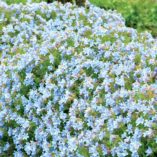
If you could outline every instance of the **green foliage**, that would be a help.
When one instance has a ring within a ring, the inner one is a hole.
[[[79,6],[84,6],[86,1],[87,0],[76,0],[76,4]]]
[[[153,36],[157,36],[157,1],[153,0],[127,0],[129,1],[123,0],[91,0],[89,1],[93,3],[100,7],[105,9],[109,9],[116,10],[122,14],[125,19],[126,23],[126,24],[128,27],[132,27],[138,29],[139,31],[143,31],[146,30],[152,33]]]
[[[85,147],[80,147],[79,150],[80,154],[85,157],[90,157],[90,155],[87,148]]]

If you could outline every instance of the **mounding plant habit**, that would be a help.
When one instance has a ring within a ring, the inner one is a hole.
[[[128,156],[135,157],[148,156],[153,157],[157,156],[157,47],[157,41],[148,33],[139,33],[134,29],[125,26],[125,22],[121,15],[114,11],[106,11],[90,4],[88,8],[78,7],[68,3],[64,5],[60,3],[56,2],[48,4],[44,2],[23,5],[23,4],[8,5],[5,3],[0,2],[0,156],[31,157],[95,157],[114,156],[123,157]]]

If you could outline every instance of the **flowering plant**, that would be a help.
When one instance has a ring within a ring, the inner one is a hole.
[[[22,157],[29,156],[34,157],[38,156],[45,157],[87,157],[116,156],[120,157],[129,156],[135,157],[142,156],[156,156],[157,152],[157,74],[157,41],[148,33],[139,33],[134,29],[125,26],[125,22],[121,15],[114,11],[106,11],[90,4],[88,9],[83,7],[79,8],[69,3],[63,5],[56,2],[49,4],[43,2],[41,3],[10,5],[0,2],[0,107],[0,156],[7,156]]]

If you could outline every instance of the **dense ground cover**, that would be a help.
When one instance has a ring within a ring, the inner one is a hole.
[[[107,9],[111,9],[116,10],[122,14],[125,19],[126,25],[130,27],[132,27],[138,29],[138,31],[147,31],[151,32],[153,36],[157,37],[157,1],[155,0],[90,0],[90,2],[100,7],[109,10]],[[22,2],[24,3],[28,0],[7,0],[5,1],[9,4],[14,3],[18,3]],[[46,1],[48,0],[32,0],[32,2],[37,2]],[[55,0],[51,0],[49,1],[53,1]],[[70,0],[72,1],[74,0]]]
[[[114,11],[106,11],[97,7],[90,5],[88,9],[83,7],[79,8],[70,4],[63,5],[56,3],[51,4],[41,3],[22,5],[13,5],[9,6],[1,1],[0,6],[0,157],[10,156],[21,157],[33,156],[51,157],[93,157],[116,156],[120,157],[129,156],[135,157],[142,156],[157,156],[157,47],[157,41],[148,33],[139,33],[134,29],[125,26],[125,22],[121,15]]]

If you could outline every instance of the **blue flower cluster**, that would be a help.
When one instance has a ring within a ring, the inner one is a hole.
[[[103,157],[108,156],[123,157],[127,156],[136,157],[157,155],[157,41],[148,33],[139,33],[134,29],[125,26],[125,22],[121,15],[114,11],[106,11],[94,6],[89,3],[87,8],[82,7],[78,7],[69,3],[63,5],[56,2],[49,4],[44,2],[40,3],[33,3],[8,5],[0,1],[0,111],[0,156],[6,156],[23,157],[27,156],[34,157]]]

